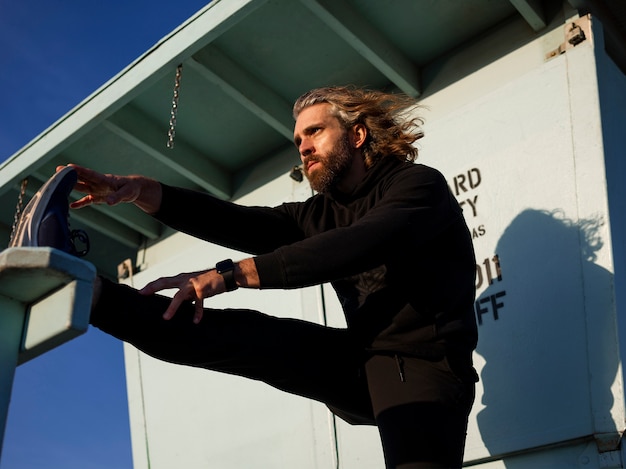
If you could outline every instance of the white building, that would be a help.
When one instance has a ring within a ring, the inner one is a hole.
[[[268,205],[309,197],[311,189],[289,176],[299,159],[292,143],[291,102],[304,91],[318,86],[349,83],[400,91],[420,97],[426,122],[418,161],[441,169],[459,200],[474,236],[478,276],[476,308],[480,337],[475,360],[481,379],[470,420],[465,463],[488,468],[622,468],[626,459],[620,444],[626,417],[622,362],[626,349],[626,160],[623,141],[626,130],[626,6],[622,1],[451,0],[216,0],[200,11],[0,167],[0,206],[13,208],[23,177],[42,184],[58,165],[70,161],[106,172],[146,174],[171,184],[200,189],[243,204]],[[126,345],[125,349],[134,468],[382,468],[382,454],[376,428],[352,427],[333,417],[321,404],[282,393],[263,384],[207,371],[161,363]],[[87,258],[104,275],[139,285],[157,277],[209,267],[218,260],[239,255],[171,231],[131,206],[96,207],[72,213],[72,227],[89,231],[93,250]],[[325,286],[291,291],[239,291],[210,300],[212,306],[249,307],[273,314],[338,325],[344,320],[331,290]],[[166,148],[177,65],[182,69],[173,149]],[[2,237],[8,239],[13,214],[4,209],[0,215]]]

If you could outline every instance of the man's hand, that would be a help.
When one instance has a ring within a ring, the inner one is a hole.
[[[103,174],[77,165],[69,164],[77,171],[78,181],[74,189],[87,195],[70,204],[71,208],[78,209],[93,204],[105,204],[113,206],[122,203],[133,203],[148,213],[155,213],[160,208],[161,200],[161,186],[157,181],[140,175],[122,176],[108,174]],[[64,167],[57,167],[57,171]]]
[[[173,288],[178,288],[178,292],[173,297],[168,308],[163,315],[164,319],[169,320],[175,315],[178,309],[184,301],[190,301],[194,302],[195,310],[193,321],[196,325],[201,321],[203,314],[203,300],[226,291],[226,289],[223,278],[214,268],[210,270],[188,273],[182,273],[172,277],[166,277],[160,278],[146,285],[139,293],[145,295],[150,295],[162,290]]]

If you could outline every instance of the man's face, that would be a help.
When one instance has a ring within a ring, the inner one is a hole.
[[[303,171],[313,189],[321,193],[326,192],[337,185],[351,168],[355,151],[349,140],[348,133],[342,126],[339,120],[330,113],[330,105],[326,103],[320,103],[303,109],[297,119],[294,131],[294,142],[300,154],[303,165]]]

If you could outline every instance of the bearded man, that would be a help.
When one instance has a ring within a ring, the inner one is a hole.
[[[468,417],[473,402],[477,377],[471,361],[478,337],[473,308],[475,263],[471,239],[460,208],[439,171],[414,162],[418,152],[413,143],[421,136],[420,119],[406,117],[418,105],[410,97],[351,87],[332,87],[313,90],[300,97],[294,105],[294,140],[307,178],[316,194],[304,202],[285,203],[276,207],[246,207],[201,193],[169,186],[147,177],[103,174],[75,165],[59,168],[49,189],[37,199],[42,209],[29,212],[39,214],[24,222],[36,227],[51,213],[68,213],[54,194],[72,187],[86,195],[70,207],[130,202],[170,227],[210,242],[251,254],[235,262],[229,259],[216,263],[216,268],[157,279],[139,291],[98,278],[95,284],[91,324],[158,359],[261,380],[281,390],[324,402],[332,412],[352,424],[376,425],[379,429],[387,468],[461,467]],[[291,289],[331,282],[345,313],[347,328],[331,328],[299,320],[278,318],[255,311],[204,309],[203,299],[242,288],[261,289]],[[40,228],[41,239],[59,239],[58,246],[68,246],[68,233],[61,228]],[[172,298],[157,295],[160,290],[178,289]],[[37,245],[37,239],[22,241],[22,245]]]

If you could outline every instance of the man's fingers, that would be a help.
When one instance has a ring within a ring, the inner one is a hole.
[[[92,185],[85,182],[81,180],[79,180],[74,187],[74,191],[75,190],[79,192],[86,193],[90,194],[93,190]]]
[[[193,320],[194,324],[198,324],[202,320],[203,314],[203,298],[193,298],[193,295],[190,293],[186,293],[181,289],[172,299],[167,309],[163,315],[163,319],[170,320],[177,312],[182,303],[187,300],[194,300],[195,303],[194,308],[194,315]]]
[[[143,288],[138,291],[140,293],[139,294],[148,296],[151,295],[157,291],[155,290],[154,290],[152,285],[153,285],[154,282],[149,282],[151,283],[146,284]]]
[[[77,171],[78,180],[74,188],[76,191],[88,194],[91,198],[82,200],[81,204],[76,204],[75,208],[83,207],[89,204],[96,204],[105,203],[109,205],[116,205],[123,202],[132,202],[138,197],[138,188],[131,178],[116,176],[109,174],[103,174],[93,170],[76,165],[72,164],[68,165]],[[60,166],[57,171],[64,167]]]
[[[149,283],[142,288],[139,292],[140,294],[148,296],[153,294],[163,289],[159,287],[159,280],[154,281]]]
[[[169,320],[175,315],[183,301],[185,300],[184,295],[181,289],[172,299],[167,309],[163,315],[163,319]]]
[[[103,174],[91,169],[87,168],[74,164],[67,165],[71,167],[77,172],[78,179],[84,181],[101,182],[105,182],[107,179],[106,175]]]
[[[181,274],[173,277],[163,277],[149,283],[140,290],[139,293],[146,296],[151,295],[159,291],[172,288],[177,288],[179,289],[173,297],[167,309],[163,314],[163,318],[167,320],[171,319],[177,312],[182,303],[186,301],[193,301],[195,305],[194,310],[193,322],[197,324],[202,320],[203,314],[203,305],[204,297],[209,295],[204,294],[202,284],[196,277],[200,272]]]
[[[193,320],[194,324],[198,324],[202,319],[203,315],[203,300],[201,299],[196,299],[195,302],[195,311]]]
[[[143,295],[150,295],[162,290],[170,288],[179,287],[179,285],[174,277],[163,277],[148,283],[138,292]]]
[[[82,198],[70,203],[70,208],[74,209],[78,209],[92,204],[93,202],[94,204],[94,199],[92,195],[87,195],[83,197]]]
[[[203,307],[204,295],[202,291],[202,286],[198,281],[197,277],[192,277],[189,282],[192,289],[193,295],[195,298],[195,309],[193,321],[196,325],[200,322],[203,316]]]

